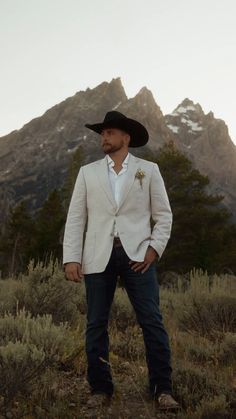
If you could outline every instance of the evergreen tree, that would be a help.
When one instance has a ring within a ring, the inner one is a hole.
[[[197,170],[193,168],[190,160],[174,147],[172,142],[160,148],[156,156],[150,155],[145,157],[152,161],[157,161],[164,180],[173,213],[173,222],[171,236],[165,251],[165,256],[160,260],[159,264],[160,270],[173,270],[182,273],[186,272],[194,267],[201,268],[210,272],[219,272],[226,268],[231,269],[235,269],[235,260],[233,259],[235,242],[235,227],[230,222],[230,212],[222,206],[222,201],[224,197],[221,195],[212,195],[207,192],[206,188],[209,184],[209,178],[203,175]]]
[[[64,226],[66,217],[64,209],[62,203],[62,199],[61,192],[56,189],[54,189],[49,195],[42,208],[38,212],[35,218],[35,226],[36,230],[34,246],[34,255],[36,259],[45,261],[52,256],[60,259],[62,256],[62,243],[61,232]]]
[[[4,234],[1,236],[0,249],[1,271],[6,275],[13,275],[23,270],[26,266],[33,253],[33,245],[35,229],[34,221],[29,212],[26,202],[22,201],[14,207],[10,208],[5,230]]]
[[[3,275],[10,275],[25,270],[30,259],[46,261],[46,259],[51,257],[61,259],[62,257],[62,244],[67,211],[77,175],[82,164],[83,155],[81,147],[78,147],[73,156],[68,171],[68,175],[62,189],[55,189],[49,193],[48,197],[42,207],[36,213],[34,219],[29,214],[26,203],[22,202],[15,207],[10,209],[8,220],[2,231],[0,239],[0,268]]]

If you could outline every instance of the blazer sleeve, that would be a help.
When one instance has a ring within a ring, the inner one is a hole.
[[[164,251],[170,236],[173,218],[171,209],[163,178],[162,177],[158,165],[154,163],[153,166],[150,184],[151,213],[154,223],[151,236],[150,245],[155,249],[159,256],[159,259]]]
[[[63,264],[70,262],[76,262],[81,263],[82,258],[83,238],[84,231],[87,218],[87,212],[86,185],[84,177],[83,168],[81,167],[77,176],[70,203],[67,216],[64,233],[63,246]]]

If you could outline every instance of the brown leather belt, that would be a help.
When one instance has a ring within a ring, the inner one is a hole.
[[[115,236],[114,238],[113,245],[115,247],[122,247],[122,243],[120,239],[120,238]]]

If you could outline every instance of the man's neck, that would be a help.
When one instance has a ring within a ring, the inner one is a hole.
[[[123,150],[125,151],[119,152],[109,153],[110,158],[114,161],[115,165],[115,167],[121,167],[123,162],[127,156],[129,152],[128,150]]]

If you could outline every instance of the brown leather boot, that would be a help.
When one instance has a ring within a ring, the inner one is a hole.
[[[175,401],[173,397],[170,394],[162,393],[157,397],[158,407],[161,410],[172,411],[176,411],[181,409],[181,407],[179,403]]]

